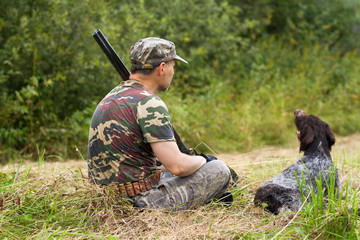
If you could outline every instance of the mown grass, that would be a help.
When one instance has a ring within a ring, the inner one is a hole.
[[[359,200],[359,186],[360,152],[344,150],[333,152],[333,158],[340,171],[342,184],[342,195],[344,199],[333,196],[328,197],[328,209],[321,208],[322,195],[315,196],[313,203],[304,205],[304,210],[296,213],[287,212],[279,216],[275,216],[254,205],[253,200],[255,190],[262,182],[280,172],[300,156],[295,148],[280,157],[276,155],[281,149],[271,152],[267,150],[255,152],[250,158],[255,160],[246,163],[246,167],[238,165],[244,158],[244,154],[233,155],[235,159],[226,162],[240,174],[240,184],[232,190],[234,197],[234,204],[229,209],[215,202],[197,209],[176,213],[158,211],[142,212],[133,208],[125,201],[119,200],[113,190],[96,187],[87,182],[86,162],[80,161],[48,162],[46,158],[34,163],[29,162],[4,166],[1,174],[0,197],[0,238],[17,239],[330,239],[359,239],[359,219],[357,215]]]

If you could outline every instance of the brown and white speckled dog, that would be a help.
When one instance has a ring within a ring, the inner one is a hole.
[[[287,210],[298,210],[302,205],[300,188],[296,179],[295,174],[300,182],[306,183],[306,187],[303,187],[304,196],[307,196],[310,191],[310,186],[312,185],[314,193],[317,193],[319,190],[316,184],[315,178],[319,179],[319,175],[321,172],[322,186],[324,191],[324,195],[327,195],[326,182],[330,184],[330,173],[334,168],[330,153],[331,147],[335,142],[335,138],[328,124],[317,117],[313,115],[309,115],[305,112],[301,110],[295,110],[294,115],[294,121],[298,130],[297,135],[300,142],[300,152],[303,151],[305,155],[298,161],[291,165],[278,175],[262,184],[256,192],[254,203],[260,205],[265,202],[268,210],[275,214],[278,214]],[[335,189],[340,188],[339,174],[336,171],[335,182]]]

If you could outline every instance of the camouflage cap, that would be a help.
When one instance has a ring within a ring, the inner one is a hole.
[[[185,63],[189,63],[187,61],[180,57],[176,54],[175,45],[173,42],[164,39],[153,37],[142,39],[135,43],[130,49],[132,57],[131,60],[132,65],[139,69],[152,69],[158,66],[161,62],[165,62],[173,60],[179,60]]]

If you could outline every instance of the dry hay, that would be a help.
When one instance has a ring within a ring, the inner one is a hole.
[[[200,239],[208,238],[213,239],[230,239],[237,238],[258,232],[270,231],[285,226],[288,221],[288,217],[275,217],[259,208],[257,208],[252,204],[253,192],[250,185],[248,189],[249,181],[245,176],[240,176],[241,182],[239,187],[232,190],[235,196],[235,202],[229,209],[218,203],[211,203],[198,209],[175,213],[154,210],[150,211],[140,211],[132,207],[126,200],[122,200],[117,197],[117,193],[110,189],[96,186],[88,183],[87,179],[79,162],[71,161],[64,165],[57,163],[55,168],[50,162],[39,168],[32,166],[30,171],[26,171],[30,165],[25,164],[20,169],[17,179],[26,179],[12,196],[19,196],[21,201],[25,201],[31,191],[34,200],[44,198],[57,199],[58,211],[63,211],[63,215],[72,210],[85,215],[90,221],[93,229],[86,229],[86,231],[98,236],[103,234],[115,236],[122,239]],[[7,169],[8,174],[16,173]],[[7,201],[9,205],[11,201]]]
[[[256,238],[272,237],[281,229],[288,227],[290,221],[296,220],[294,213],[286,213],[281,216],[275,216],[253,205],[253,197],[256,189],[264,180],[282,170],[284,166],[290,164],[298,159],[300,155],[297,148],[287,149],[272,147],[253,151],[249,153],[222,154],[218,156],[238,172],[240,177],[240,183],[238,187],[232,190],[234,194],[234,203],[229,209],[217,203],[212,203],[198,209],[174,213],[154,210],[150,211],[140,211],[134,208],[126,201],[119,199],[116,193],[110,189],[99,187],[88,183],[86,165],[85,161],[46,162],[40,167],[35,163],[28,162],[22,164],[18,171],[18,165],[8,165],[3,168],[3,172],[10,175],[20,172],[16,179],[26,179],[11,197],[5,200],[6,204],[12,204],[11,198],[19,197],[22,202],[31,190],[34,198],[40,198],[46,196],[53,199],[58,198],[58,205],[63,207],[59,211],[67,212],[74,211],[83,214],[90,222],[91,227],[83,230],[96,236],[103,236],[112,235],[120,239],[238,239],[243,237]],[[356,177],[354,183],[359,182],[359,172],[347,164],[352,156],[357,156],[358,161],[360,141],[356,142],[340,139],[333,151],[340,166],[343,177],[342,182],[347,181],[347,174],[352,174]],[[354,139],[360,139],[358,135],[354,135]],[[351,143],[350,149],[345,146]],[[343,152],[350,153],[344,156]],[[354,164],[360,164],[356,160]]]

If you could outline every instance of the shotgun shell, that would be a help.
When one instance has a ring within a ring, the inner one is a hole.
[[[127,196],[125,185],[122,183],[119,185],[119,191],[120,189],[121,196]]]
[[[147,190],[145,184],[144,180],[142,179],[140,180],[139,181],[140,191],[143,192]]]
[[[133,186],[132,186],[131,182],[127,182],[125,186],[127,194],[127,196],[128,196],[130,197],[135,195],[134,192]]]
[[[149,180],[149,176],[148,178],[145,178],[144,181],[146,189],[148,190],[152,188],[151,184]]]
[[[140,192],[140,187],[138,182],[133,182],[135,183],[132,183],[134,191],[135,194],[139,194],[141,191]]]

